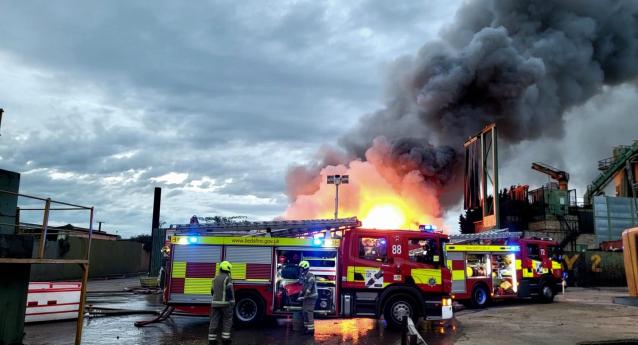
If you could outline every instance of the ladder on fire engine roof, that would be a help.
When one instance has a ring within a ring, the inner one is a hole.
[[[361,222],[355,217],[350,218],[332,219],[298,220],[266,221],[251,222],[247,221],[234,223],[222,224],[185,224],[172,226],[178,233],[201,234],[214,235],[237,236],[267,236],[267,229],[271,229],[271,237],[290,237],[309,236],[329,230],[331,232],[359,227],[361,226]]]
[[[476,241],[485,240],[508,239],[532,238],[552,240],[541,233],[533,232],[511,232],[506,229],[499,229],[495,230],[472,234],[465,234],[449,235],[450,243],[456,243],[454,244],[462,243],[466,243]]]

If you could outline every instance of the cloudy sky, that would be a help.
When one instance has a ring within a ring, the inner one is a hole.
[[[0,168],[22,173],[21,192],[97,207],[96,219],[105,222],[105,229],[127,237],[150,230],[154,186],[163,187],[162,218],[169,223],[185,223],[191,215],[244,215],[259,221],[281,215],[288,204],[283,177],[290,166],[311,161],[322,144],[334,144],[362,115],[382,107],[386,67],[399,57],[413,54],[449,23],[462,1],[389,2],[385,1],[231,1],[188,2],[136,1],[86,2],[82,1],[17,1],[0,3],[0,105],[6,111],[0,132]],[[638,98],[635,85],[623,85],[608,89],[567,115],[565,138],[522,143],[512,150],[515,154],[502,160],[501,180],[504,185],[522,183],[537,186],[548,179],[528,169],[532,161],[541,161],[567,168],[572,175],[572,186],[581,191],[596,174],[596,161],[610,155],[612,146],[636,140]],[[54,221],[79,223],[77,216],[54,215]],[[448,210],[448,225],[453,228],[460,209]]]

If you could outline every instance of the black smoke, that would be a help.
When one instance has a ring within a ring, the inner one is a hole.
[[[393,153],[406,165],[417,166],[427,179],[448,187],[442,190],[443,202],[455,202],[460,196],[458,178],[460,150],[465,139],[490,123],[497,123],[502,151],[510,144],[546,137],[561,137],[565,131],[563,115],[566,111],[587,101],[605,87],[636,81],[638,74],[638,0],[469,0],[458,10],[454,22],[443,30],[438,40],[425,44],[414,57],[404,57],[397,59],[388,74],[386,106],[379,111],[363,116],[358,125],[339,141],[348,153],[362,158],[376,136],[384,136],[393,146]]]

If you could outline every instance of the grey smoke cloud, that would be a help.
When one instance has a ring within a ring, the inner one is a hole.
[[[564,133],[564,112],[581,105],[600,92],[605,85],[617,85],[636,80],[638,73],[638,2],[614,0],[602,1],[479,0],[466,2],[458,11],[454,23],[441,32],[440,39],[426,43],[414,57],[403,57],[395,61],[388,73],[387,102],[383,109],[362,117],[358,125],[339,141],[346,151],[361,158],[376,136],[385,136],[393,145],[392,153],[401,156],[400,161],[418,167],[428,181],[452,185],[441,192],[444,203],[455,203],[458,189],[458,151],[466,138],[493,121],[497,124],[502,142],[512,144],[543,137],[560,138]]]

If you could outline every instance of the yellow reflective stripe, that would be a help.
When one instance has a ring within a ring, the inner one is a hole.
[[[305,246],[331,248],[338,248],[340,244],[340,240],[336,239],[332,239],[328,245],[322,241],[321,245],[314,245],[314,239],[285,238],[251,237],[228,237],[206,236],[196,236],[196,242],[189,242],[189,238],[194,236],[171,236],[171,244],[182,245],[198,245],[202,244],[211,245],[230,245],[253,246]]]
[[[235,280],[245,280],[246,278],[246,263],[234,263],[232,264],[231,273],[231,277]]]
[[[172,265],[172,270],[171,277],[176,278],[185,278],[186,272],[186,262],[173,262]]]
[[[350,282],[354,281],[355,266],[348,266],[347,269],[347,281]]]
[[[533,270],[531,269],[523,269],[522,272],[523,277],[525,278],[529,277],[533,277],[534,275]]]
[[[516,260],[515,263],[516,270],[521,270],[522,268],[522,260]]]
[[[430,284],[430,280],[433,279],[435,280],[435,284],[441,284],[442,282],[441,273],[441,269],[412,269],[411,274],[416,284]]]
[[[511,246],[489,245],[453,245],[448,244],[445,249],[448,251],[476,251],[481,252],[485,251],[494,252],[515,252],[520,251],[520,246]]]
[[[447,267],[450,269],[452,269],[452,260],[447,260]]]
[[[562,267],[561,263],[556,261],[552,261],[552,269],[561,269]]]
[[[185,278],[184,293],[187,294],[210,294],[212,285],[212,278]]]
[[[455,280],[464,280],[465,278],[465,272],[462,270],[453,270],[452,273],[452,279]]]

